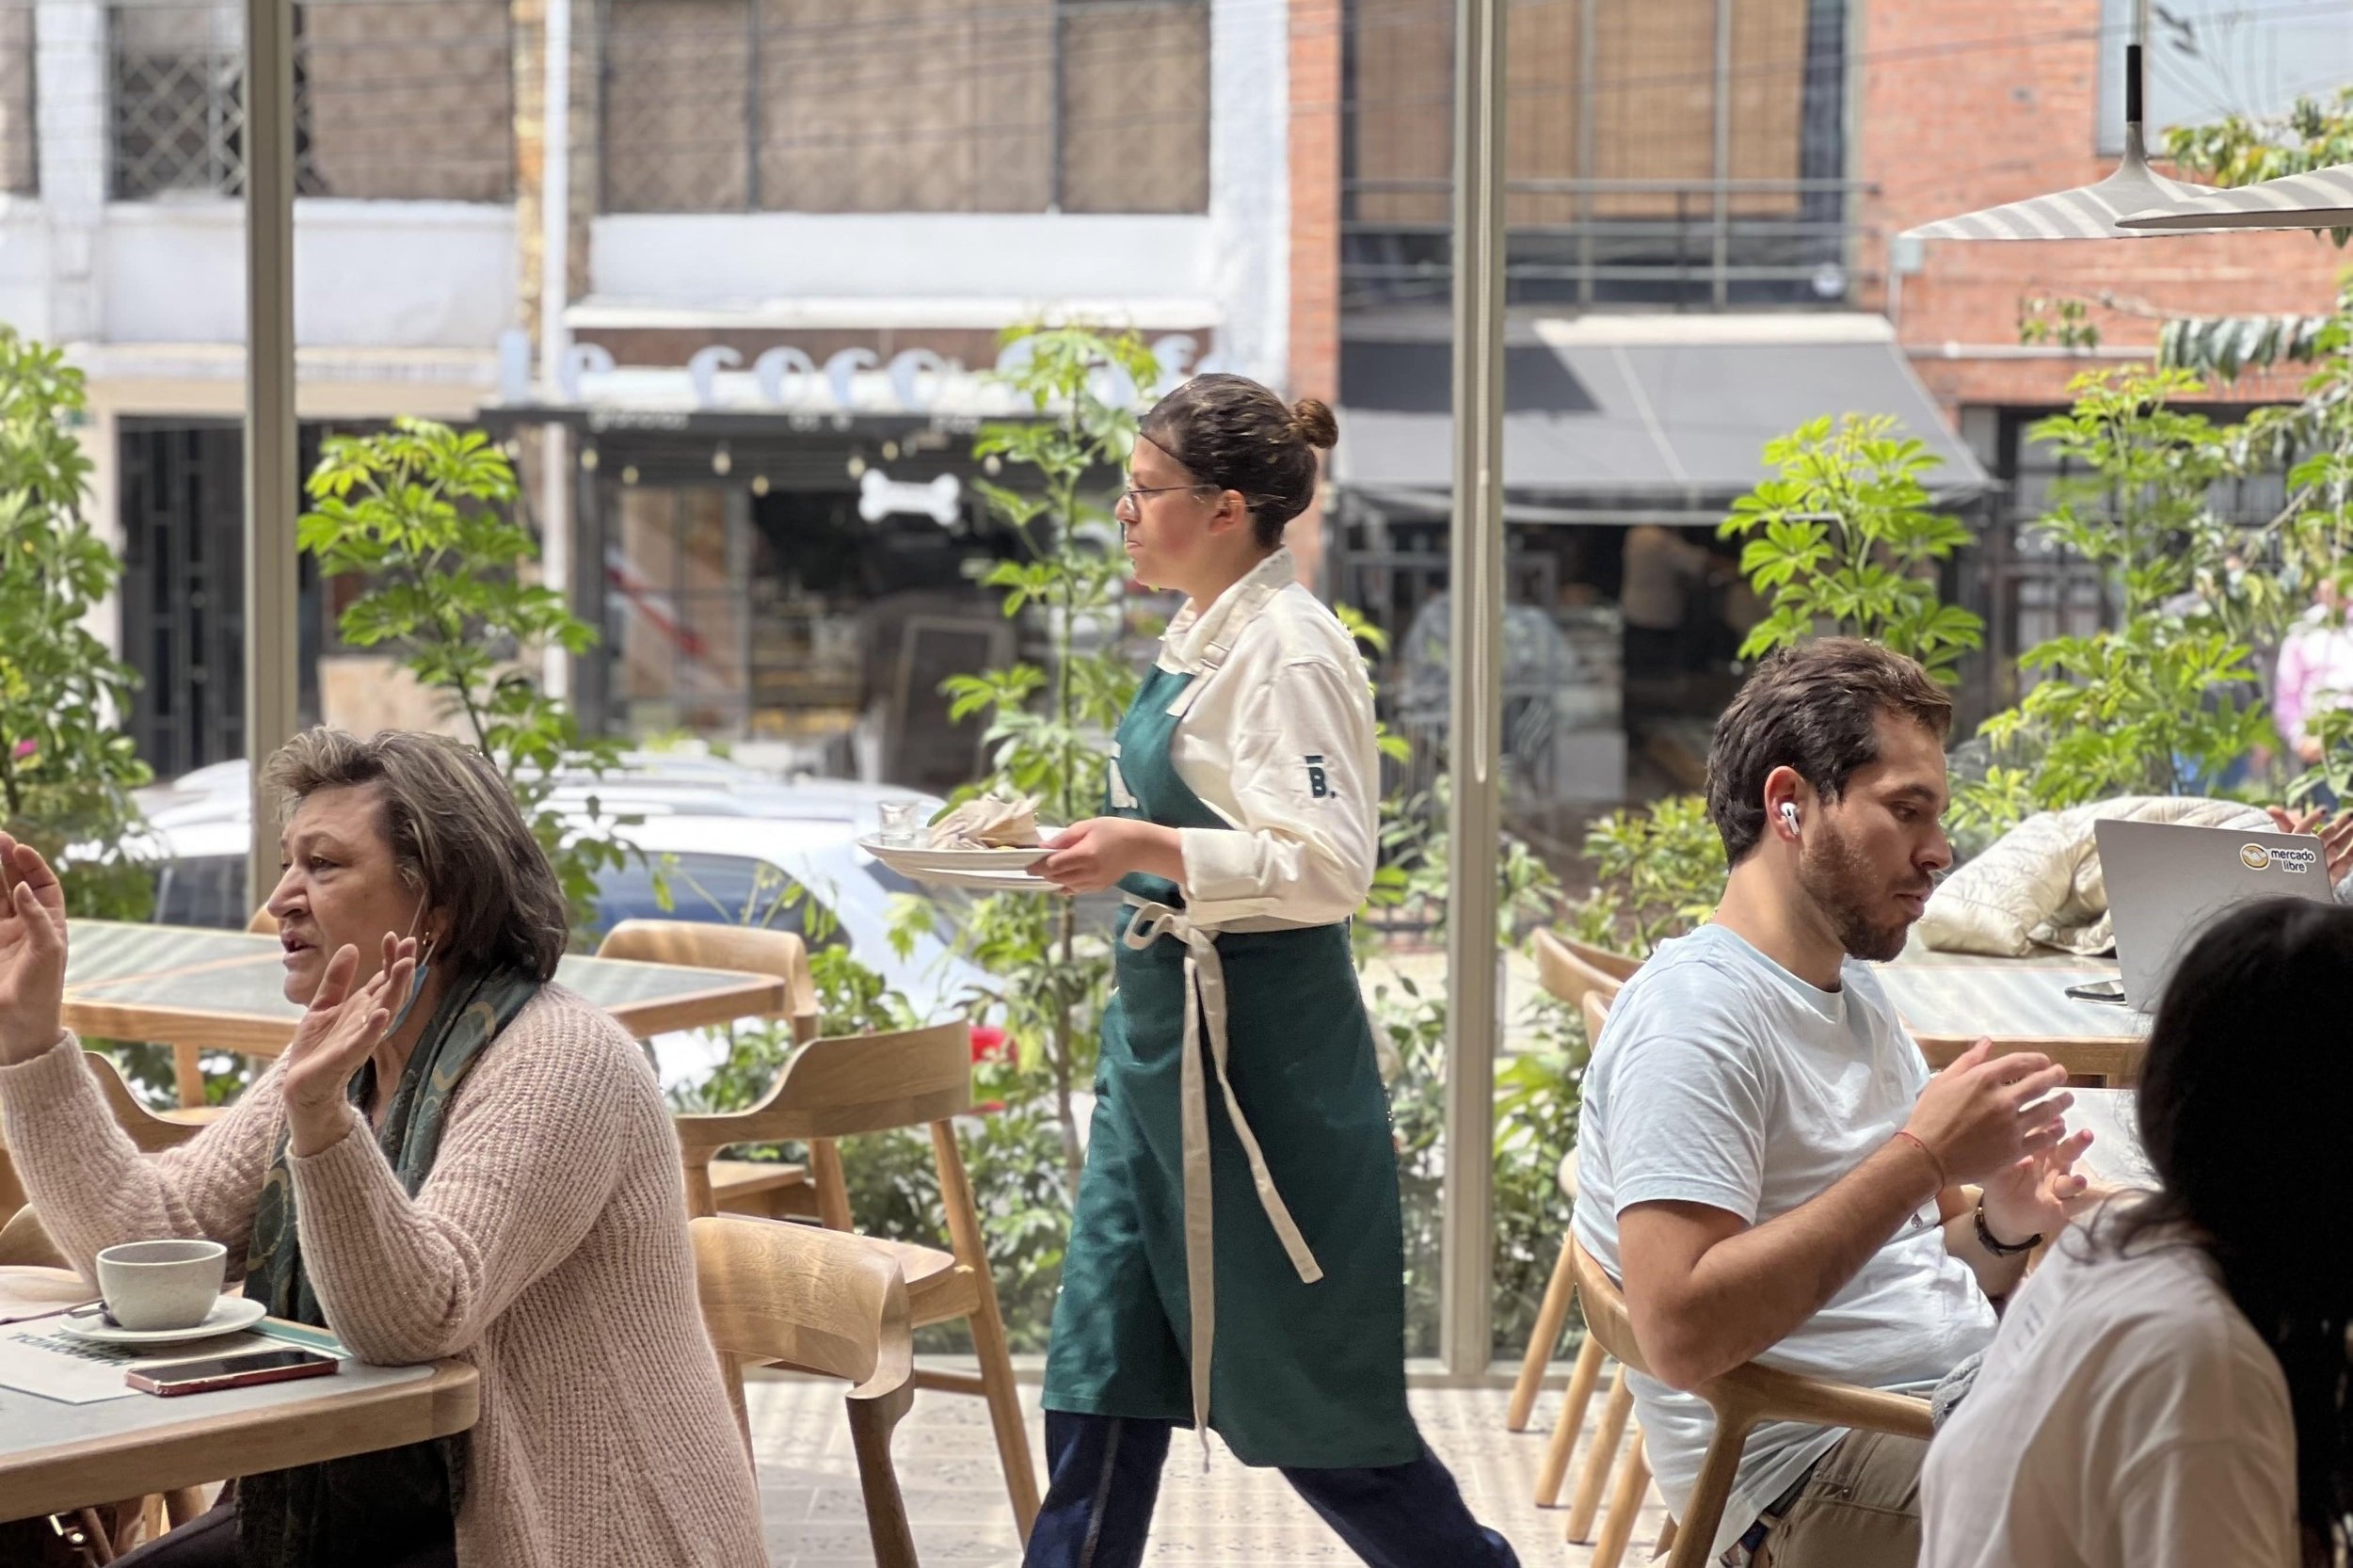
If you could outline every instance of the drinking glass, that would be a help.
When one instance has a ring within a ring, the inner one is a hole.
[[[884,844],[898,847],[920,847],[926,840],[926,825],[920,813],[920,802],[898,800],[881,802],[878,807],[880,825],[879,838]]]

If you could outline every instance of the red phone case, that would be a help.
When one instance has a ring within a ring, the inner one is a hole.
[[[156,1373],[126,1372],[127,1385],[163,1398],[235,1388],[334,1374],[341,1364],[330,1357],[321,1362],[259,1369],[190,1382],[170,1382],[168,1368],[158,1368]]]

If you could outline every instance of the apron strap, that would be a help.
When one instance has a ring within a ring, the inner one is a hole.
[[[1180,909],[1128,898],[1134,909],[1122,939],[1130,950],[1141,951],[1165,934],[1183,944],[1186,1000],[1180,1084],[1187,1276],[1191,1326],[1191,1371],[1194,1420],[1206,1449],[1214,1331],[1213,1193],[1205,1073],[1201,1062],[1200,1021],[1207,1017],[1210,1053],[1233,1129],[1244,1151],[1262,1208],[1303,1283],[1320,1282],[1323,1272],[1273,1184],[1259,1144],[1245,1118],[1228,1075],[1228,1015],[1222,962],[1211,934],[1197,927]]]

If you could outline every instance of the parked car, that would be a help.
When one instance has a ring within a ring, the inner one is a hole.
[[[560,778],[549,801],[580,832],[615,831],[644,854],[599,875],[592,936],[630,918],[761,924],[800,934],[814,945],[841,945],[904,995],[919,1017],[944,1018],[962,1013],[985,978],[948,943],[962,895],[921,888],[872,858],[854,840],[875,826],[880,801],[913,798],[936,811],[943,803],[901,790],[838,780],[781,780],[714,759],[652,754],[604,776]],[[156,866],[157,922],[242,930],[250,917],[245,887],[250,812],[245,764],[217,764],[138,793],[148,824],[133,852]],[[656,1040],[665,1088],[696,1080],[714,1067],[725,1050],[696,1035]],[[903,958],[889,939],[892,897],[922,895],[941,907],[941,916]],[[812,936],[811,900],[831,915]],[[789,907],[784,899],[794,885],[807,896]],[[624,827],[610,826],[616,816],[640,819]]]

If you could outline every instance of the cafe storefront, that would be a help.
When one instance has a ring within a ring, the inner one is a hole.
[[[576,612],[601,629],[600,646],[572,662],[570,696],[587,728],[642,742],[684,734],[727,743],[758,765],[939,791],[970,781],[980,767],[980,727],[951,722],[939,685],[949,676],[1011,662],[1022,634],[976,579],[1018,543],[980,502],[973,481],[998,475],[996,459],[973,459],[972,440],[984,422],[1031,413],[1003,385],[922,348],[883,359],[870,348],[839,349],[823,360],[796,348],[703,348],[679,368],[615,365],[610,352],[583,344],[553,390],[514,383],[482,419],[522,456],[534,514],[547,536],[550,498],[565,508],[568,589]],[[524,438],[552,423],[568,431],[566,485],[548,486],[540,442]],[[1194,339],[1172,336],[1155,345],[1173,376],[1187,371]]]

